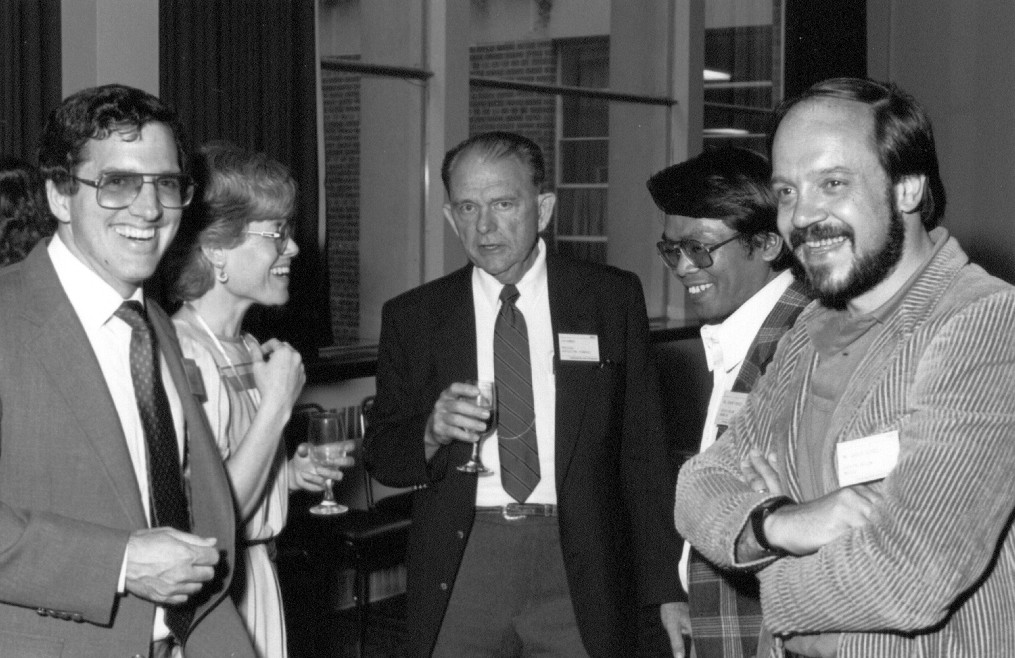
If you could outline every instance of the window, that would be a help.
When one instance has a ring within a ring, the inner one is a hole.
[[[326,214],[320,234],[328,258],[331,334],[325,355],[375,345],[379,333],[381,305],[389,298],[465,264],[465,256],[440,211],[445,197],[438,170],[443,153],[470,134],[501,128],[525,134],[542,147],[558,203],[547,237],[551,250],[632,270],[642,279],[650,314],[682,321],[682,294],[653,254],[660,216],[643,185],[651,174],[698,151],[702,138],[700,119],[701,87],[687,83],[691,49],[705,46],[707,66],[730,76],[704,85],[706,144],[734,139],[759,148],[762,128],[776,96],[777,35],[773,0],[717,0],[701,6],[678,2],[620,3],[609,0],[474,0],[450,3],[405,3],[401,0],[318,0],[323,112],[322,148]]]
[[[713,10],[706,20],[704,52],[704,145],[733,144],[765,153],[765,135],[772,109],[781,99],[776,50],[779,45],[777,27],[781,3],[777,1],[755,2],[727,6],[726,11]]]
[[[566,94],[558,100],[559,114],[556,190],[557,204],[552,237],[556,251],[578,258],[603,263],[607,261],[606,240],[609,145],[609,102],[602,98]],[[557,48],[561,85],[578,88],[606,89],[609,85],[609,41],[605,38],[584,40],[570,40],[559,42]]]

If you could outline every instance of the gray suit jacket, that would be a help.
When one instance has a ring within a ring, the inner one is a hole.
[[[1015,500],[1015,289],[975,266],[942,228],[932,234],[936,242],[947,240],[882,327],[848,383],[828,431],[837,443],[894,430],[899,434],[900,454],[893,471],[877,485],[883,496],[873,523],[839,537],[813,554],[744,566],[763,567],[759,574],[765,623],[775,633],[841,632],[837,657],[947,656],[977,658],[1015,655],[1015,539],[1010,532]],[[780,470],[794,499],[803,500],[796,458],[800,426],[816,356],[806,327],[817,306],[807,308],[780,344],[774,360],[725,435],[712,448],[687,463],[679,474],[675,515],[678,528],[708,558],[722,565],[733,564],[735,542],[751,511],[771,495],[751,492],[739,479],[739,461],[752,446],[780,453]],[[839,487],[835,464],[830,460],[820,475],[830,491]]]
[[[0,272],[0,656],[118,657],[148,654],[155,605],[131,595],[118,596],[115,590],[129,532],[148,526],[120,422],[91,345],[56,275],[44,244],[38,245],[25,261]],[[189,389],[172,323],[156,304],[149,302],[149,314],[184,407],[190,467],[189,484],[195,535],[216,537],[223,557],[217,580],[203,589],[187,646],[187,657],[253,656],[250,642],[227,592],[232,575],[235,538],[235,513],[226,477],[204,414]]]

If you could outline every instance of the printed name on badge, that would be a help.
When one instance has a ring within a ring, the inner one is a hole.
[[[727,391],[721,399],[720,404],[717,414],[716,421],[716,426],[729,426],[733,417],[739,412],[746,402],[748,398],[748,393],[741,392]]]
[[[560,359],[563,361],[600,362],[598,335],[576,334],[567,334],[559,333]]]
[[[898,430],[886,432],[836,444],[836,461],[839,484],[843,487],[882,479],[888,475],[897,463],[900,447]]]
[[[184,369],[191,392],[200,402],[204,403],[207,399],[207,395],[205,389],[202,375],[200,369],[195,360],[184,357],[183,361]]]

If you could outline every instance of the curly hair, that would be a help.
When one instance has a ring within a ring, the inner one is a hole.
[[[38,241],[52,234],[55,229],[55,219],[50,215],[42,181],[37,170],[27,162],[15,159],[0,160],[0,267],[22,260]]]
[[[89,141],[107,139],[114,131],[127,139],[135,139],[145,125],[152,123],[163,123],[172,133],[176,144],[179,167],[185,169],[186,155],[183,143],[183,131],[175,111],[156,97],[142,90],[118,84],[110,84],[83,89],[69,96],[49,114],[41,135],[38,155],[39,169],[43,179],[53,181],[62,194],[74,194],[79,185],[72,177],[76,167],[86,159],[85,147]]]

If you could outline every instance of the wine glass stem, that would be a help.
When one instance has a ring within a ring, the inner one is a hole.
[[[333,503],[335,502],[333,490],[333,484],[331,479],[326,479],[325,483],[324,494],[324,501],[328,503]]]

